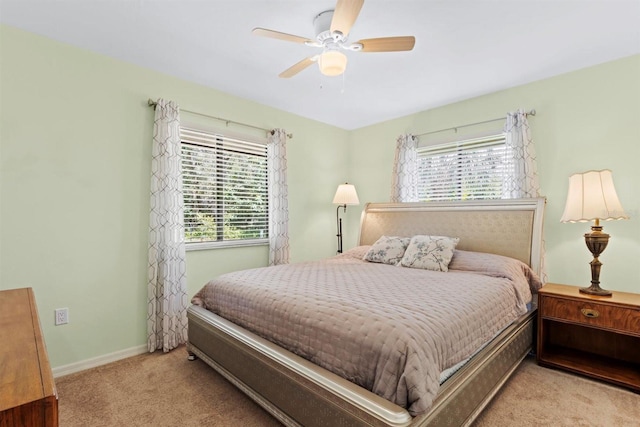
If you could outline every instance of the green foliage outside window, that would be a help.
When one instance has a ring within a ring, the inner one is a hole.
[[[227,149],[222,141],[212,147],[183,143],[182,150],[185,232],[186,242],[228,241],[232,240],[263,239],[268,237],[268,200],[266,155]]]

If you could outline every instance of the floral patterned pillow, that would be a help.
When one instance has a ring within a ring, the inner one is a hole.
[[[363,259],[370,262],[381,263],[393,265],[398,265],[403,256],[408,245],[411,239],[407,237],[394,237],[382,236],[374,243],[365,255]]]
[[[401,265],[405,267],[426,269],[429,270],[447,272],[449,264],[453,256],[455,248],[459,241],[459,238],[455,238],[442,236],[417,235],[412,237],[410,242],[401,260]]]

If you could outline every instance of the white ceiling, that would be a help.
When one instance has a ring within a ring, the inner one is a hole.
[[[279,73],[300,60],[316,53],[313,47],[252,35],[251,30],[256,26],[311,38],[315,37],[312,18],[320,12],[334,8],[336,0],[0,0],[0,22],[125,61],[136,64],[322,122],[346,129],[353,129],[627,56],[640,53],[640,0],[366,0],[349,37],[350,42],[365,38],[408,35],[416,36],[415,49],[410,52],[378,53],[349,52],[347,70],[343,77],[322,77],[315,64],[289,80],[277,78]]]

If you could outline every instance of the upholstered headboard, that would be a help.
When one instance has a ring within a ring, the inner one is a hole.
[[[368,203],[362,212],[359,245],[371,245],[382,235],[411,237],[418,234],[441,235],[461,238],[456,249],[498,254],[518,259],[530,265],[535,272],[539,274],[542,248],[542,229],[545,198],[533,198],[529,199],[503,199],[499,200],[411,203]]]

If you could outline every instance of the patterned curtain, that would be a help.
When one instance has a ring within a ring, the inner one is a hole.
[[[410,134],[406,134],[398,137],[396,147],[392,178],[391,202],[414,202],[418,201],[418,191],[417,148],[418,138]]]
[[[149,352],[161,349],[166,353],[187,341],[187,305],[184,219],[181,168],[181,150],[179,108],[176,103],[159,98],[155,110],[151,172],[151,196],[150,215],[148,289],[148,348]]]
[[[514,156],[511,173],[506,176],[504,181],[502,198],[535,198],[540,197],[540,189],[537,171],[535,147],[531,135],[526,113],[522,108],[515,112],[507,114],[506,124],[504,129],[506,134],[506,146],[511,149]],[[547,282],[547,278],[545,260],[545,242],[543,238],[542,243],[540,266],[540,278],[544,284]]]
[[[506,177],[504,182],[502,198],[531,198],[540,196],[540,190],[537,173],[535,149],[531,136],[526,113],[521,109],[513,113],[508,113],[505,126],[506,140],[506,146],[511,149],[514,156],[514,160],[511,173]]]
[[[286,132],[281,129],[274,129],[269,133],[267,149],[269,205],[269,265],[285,264],[289,262],[288,210],[287,164],[286,157]]]

